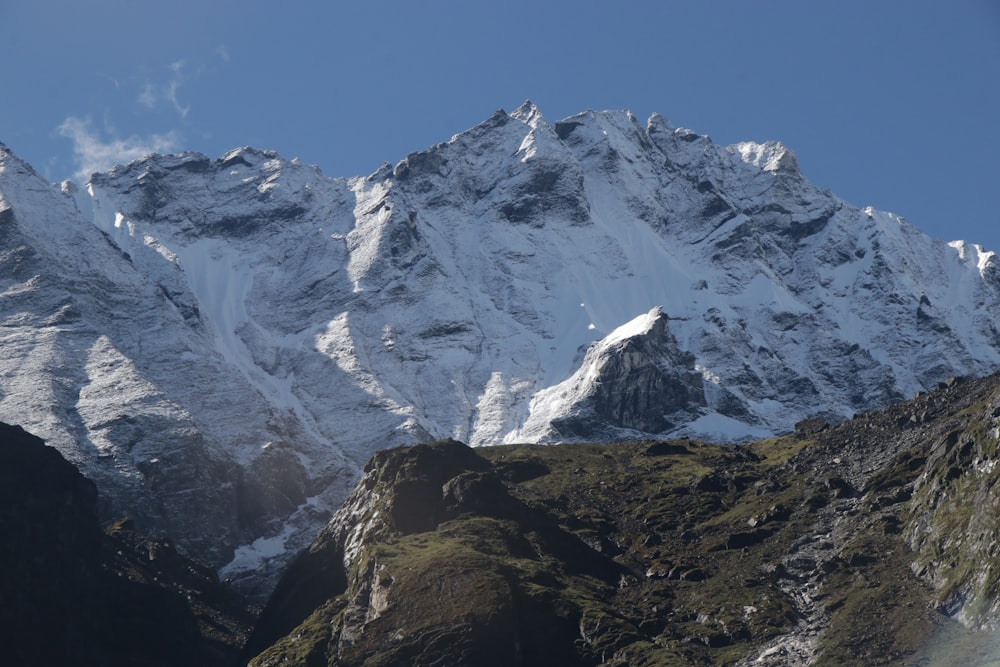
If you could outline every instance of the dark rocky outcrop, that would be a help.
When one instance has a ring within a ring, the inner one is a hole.
[[[677,412],[694,410],[705,404],[701,375],[694,370],[695,361],[693,355],[683,352],[670,332],[666,315],[658,311],[653,324],[643,335],[629,338],[607,350],[594,396],[594,412],[602,421],[627,428],[653,433],[662,432],[672,426],[666,416]]]
[[[0,663],[13,665],[178,666],[227,664],[243,642],[254,616],[244,603],[216,580],[214,573],[183,556],[166,540],[150,540],[135,533],[124,520],[103,531],[98,521],[96,488],[55,450],[17,426],[0,424],[0,571],[0,625],[6,638]]]
[[[553,516],[516,498],[494,472],[491,463],[460,442],[446,441],[380,452],[373,458],[359,487],[307,552],[303,553],[277,587],[244,654],[256,664],[360,665],[371,659],[380,664],[474,664],[478,665],[541,664],[591,664],[593,649],[577,650],[574,646],[583,609],[577,595],[598,609],[604,604],[600,596],[616,582],[623,568],[590,544],[560,526]],[[569,581],[581,588],[567,591]],[[392,634],[391,627],[406,629]]]

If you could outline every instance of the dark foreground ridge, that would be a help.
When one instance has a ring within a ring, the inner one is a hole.
[[[55,450],[18,427],[0,423],[0,623],[5,639],[0,664],[27,666],[69,665],[88,666],[210,666],[231,664],[244,641],[255,617],[241,598],[218,582],[214,573],[179,554],[168,541],[147,539],[133,532],[126,520],[102,530],[98,521],[96,488]]]
[[[557,446],[522,445],[475,449],[451,440],[381,451],[372,458],[358,487],[309,548],[293,561],[247,640],[254,615],[207,570],[184,558],[166,542],[142,538],[121,521],[102,532],[96,519],[96,489],[55,451],[17,427],[0,426],[0,596],[0,622],[9,638],[2,664],[35,665],[522,665],[987,665],[999,659],[1000,565],[995,546],[1000,535],[1000,378],[946,382],[939,390],[835,426],[816,420],[802,422],[794,434],[735,447],[688,440]]]

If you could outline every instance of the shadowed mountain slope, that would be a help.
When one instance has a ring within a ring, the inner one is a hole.
[[[244,642],[255,617],[246,603],[216,579],[214,572],[179,554],[169,542],[145,538],[133,532],[127,522],[118,522],[103,532],[98,521],[96,488],[55,450],[18,427],[0,424],[0,603],[0,625],[4,630],[2,664],[18,665],[145,666],[160,667],[229,665]]]

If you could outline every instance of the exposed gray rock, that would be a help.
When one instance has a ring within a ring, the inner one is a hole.
[[[1000,271],[994,254],[972,244],[934,242],[894,214],[854,207],[805,180],[791,151],[777,143],[720,146],[655,114],[645,125],[628,112],[584,112],[552,125],[528,102],[364,178],[336,179],[272,152],[242,147],[215,160],[196,153],[150,156],[94,176],[88,184],[52,186],[7,150],[0,147],[0,416],[18,420],[49,441],[100,485],[105,516],[129,514],[144,529],[173,534],[178,543],[242,582],[279,569],[286,555],[306,545],[324,516],[343,499],[373,450],[454,436],[478,445],[545,437],[577,439],[668,434],[739,440],[791,430],[804,416],[833,422],[933,387],[949,376],[981,375],[1000,367]],[[584,351],[658,304],[670,315],[669,336],[628,344],[607,359],[596,385],[580,374]],[[563,403],[545,402],[573,376],[580,381]]]
[[[669,329],[668,318],[658,307],[623,326],[588,350],[578,371],[566,381],[539,394],[533,402],[531,414],[521,434],[527,440],[608,440],[631,432],[662,433],[670,431],[706,406],[702,377],[695,369],[695,357],[680,350]]]

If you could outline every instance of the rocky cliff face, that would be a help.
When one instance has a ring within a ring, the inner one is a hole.
[[[489,461],[457,441],[446,441],[377,453],[357,489],[314,543],[292,566],[278,586],[244,654],[254,664],[363,664],[373,658],[391,664],[520,664],[526,659],[554,664],[592,663],[598,652],[590,648],[580,652],[574,647],[578,620],[569,593],[557,595],[561,571],[581,589],[573,592],[602,613],[611,611],[600,592],[616,582],[623,569],[610,558],[598,552],[559,525],[555,518],[513,496]]]
[[[992,664],[997,658],[996,522],[992,508],[1000,406],[1000,377],[959,383],[833,427],[819,420],[803,421],[793,435],[733,447],[686,440],[544,447],[521,445],[472,450],[452,441],[378,453],[350,499],[280,583],[245,654],[253,665],[452,664],[456,665],[573,664],[901,665]]]
[[[643,434],[667,432],[708,412],[702,376],[696,369],[694,356],[681,350],[669,329],[668,318],[659,307],[624,325],[588,349],[579,369],[567,380],[537,394],[530,405],[530,416],[515,438],[526,442],[569,440],[611,441]]]
[[[213,572],[180,555],[168,542],[143,538],[122,521],[103,532],[98,521],[96,488],[54,450],[18,427],[0,424],[0,596],[0,626],[4,631],[3,663],[14,665],[145,665],[167,667],[228,664],[235,658],[255,618],[245,603],[219,583]]]
[[[1000,565],[995,560],[998,520],[997,464],[1000,459],[1000,397],[995,392],[990,400],[974,406],[969,419],[950,424],[948,429],[910,455],[906,471],[894,470],[894,483],[907,482],[912,485],[912,495],[905,516],[905,537],[918,556],[913,564],[914,571],[931,582],[945,609],[968,627],[996,630],[1000,625]],[[923,412],[914,411],[904,425],[911,427],[927,417]]]
[[[273,153],[245,147],[214,160],[196,153],[151,156],[93,177],[89,184],[51,186],[4,148],[0,153],[0,417],[26,425],[79,466],[101,489],[104,516],[130,514],[140,528],[168,536],[234,578],[267,582],[347,495],[373,450],[432,439],[457,438],[478,446],[504,442],[685,435],[737,440],[789,431],[804,416],[839,420],[925,390],[950,375],[981,375],[1000,367],[1000,273],[994,254],[971,244],[934,242],[893,214],[854,207],[806,181],[789,149],[777,143],[720,146],[655,114],[644,125],[627,112],[586,112],[552,124],[528,103],[364,178],[336,179]],[[670,324],[622,337],[619,328],[659,306]]]

